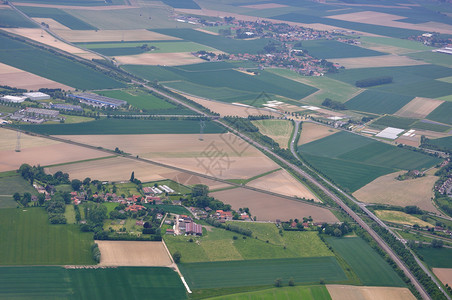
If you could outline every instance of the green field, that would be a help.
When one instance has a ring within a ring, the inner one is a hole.
[[[192,0],[162,0],[162,2],[174,8],[193,9],[200,9],[200,7]]]
[[[125,85],[109,77],[102,73],[79,63],[37,48],[10,38],[0,35],[0,62],[7,64],[12,66],[35,74],[67,85],[73,87],[81,89],[89,89],[112,88],[124,87]]]
[[[451,127],[439,124],[424,122],[420,121],[415,123],[412,125],[412,128],[417,129],[427,130],[439,132],[447,132],[452,129],[451,128]]]
[[[268,119],[264,120],[256,120],[251,122],[259,128],[260,133],[267,136],[271,137],[274,141],[278,143],[281,148],[287,148],[291,136],[293,131],[293,126],[292,122],[288,120],[283,120]]]
[[[28,208],[24,209],[0,209],[0,226],[2,229],[2,240],[9,242],[0,244],[0,265],[52,265],[75,264],[84,264],[88,265],[94,263],[91,253],[90,247],[93,242],[93,237],[92,233],[82,233],[77,225],[49,225],[47,214],[43,208]]]
[[[239,260],[268,259],[311,257],[329,256],[333,255],[319,238],[317,232],[283,232],[282,237],[279,233],[279,229],[273,224],[241,222],[234,222],[234,224],[252,230],[253,234],[253,238],[247,237],[244,239],[242,235],[229,231],[223,229],[215,228],[205,232],[203,236],[194,238],[196,242],[189,242],[191,237],[181,236],[164,236],[165,241],[171,253],[178,251],[182,254],[181,263],[207,262]],[[237,239],[232,239],[235,235]]]
[[[444,102],[426,117],[428,119],[439,122],[447,124],[452,125],[452,102]]]
[[[277,259],[267,260],[255,260],[220,262],[190,263],[178,265],[189,286],[193,289],[264,285],[272,285],[277,277],[286,282],[292,277],[296,283],[316,283],[322,280],[328,283],[346,281],[347,277],[334,257],[313,257],[311,258]]]
[[[356,81],[368,78],[387,76],[393,77],[393,83],[377,86],[370,88],[397,94],[415,97],[421,97],[436,98],[449,95],[451,94],[452,84],[435,79],[452,76],[452,69],[437,65],[419,65],[417,66],[391,67],[369,68],[352,69],[342,70],[335,74],[329,74],[328,77],[335,79],[354,85]]]
[[[199,121],[193,120],[179,120],[175,121],[169,120],[156,120],[112,119],[103,119],[94,121],[82,123],[70,124],[31,125],[21,125],[20,128],[25,131],[29,131],[49,135],[81,135],[104,134],[194,134],[199,133]],[[203,133],[223,133],[225,130],[216,123],[212,122],[206,122],[206,126]]]
[[[315,168],[324,174],[332,180],[343,187],[348,189],[353,192],[375,179],[383,175],[393,172],[398,169],[409,170],[427,168],[439,163],[439,159],[427,155],[393,146],[357,135],[346,132],[340,132],[325,138],[300,146],[298,151],[303,158]]]
[[[49,18],[53,19],[58,22],[73,30],[96,30],[97,28],[69,14],[62,10],[56,8],[52,8],[34,7],[22,6],[24,7],[19,8],[30,17],[35,18]]]
[[[222,51],[227,53],[234,54],[243,53],[256,54],[263,51],[264,47],[271,41],[267,39],[243,40],[231,39],[224,37],[210,34],[202,32],[192,29],[153,29],[152,31],[171,36],[177,37],[182,39],[211,47]]]
[[[380,114],[392,114],[396,112],[405,105],[410,102],[413,98],[412,96],[408,96],[400,95],[374,90],[366,90],[359,94],[345,103],[348,109],[359,111]]]
[[[373,250],[365,241],[358,237],[349,237],[347,238],[328,238],[326,242],[333,247],[334,251],[344,258],[346,262],[350,265],[364,285],[369,286],[380,286],[403,287],[407,286],[386,261]]]
[[[417,120],[417,119],[399,117],[395,116],[383,116],[372,123],[373,125],[377,125],[385,127],[392,127],[404,129],[410,129],[412,126]]]
[[[446,148],[452,150],[452,137],[449,136],[444,138],[434,139],[430,140],[430,144],[431,143],[438,146],[442,148]]]
[[[168,268],[124,267],[101,269],[65,269],[61,267],[3,267],[0,276],[0,299],[16,300],[23,299],[61,299],[74,300],[83,299],[90,300],[113,299],[173,299],[178,300],[187,298],[184,286],[176,273]]]
[[[124,4],[124,0],[111,0],[107,5],[107,2],[103,0],[19,0],[14,2],[38,3],[41,4],[56,4],[60,5],[79,6],[103,6],[108,5],[115,4],[115,5]]]
[[[450,248],[429,248],[425,247],[427,248],[419,248],[415,251],[421,255],[422,255],[423,259],[430,267],[437,268],[452,268],[452,249]]]
[[[218,63],[206,63],[187,66],[173,67],[145,66],[137,66],[131,65],[125,66],[126,70],[152,81],[157,80],[163,82],[164,85],[190,94],[225,102],[235,102],[250,103],[256,106],[263,104],[254,102],[262,92],[272,95],[279,95],[288,98],[297,100],[305,97],[316,91],[317,89],[307,85],[284,78],[266,71],[260,71],[259,75],[253,76],[234,70],[236,65],[228,63],[220,62]]]
[[[394,47],[408,49],[406,50],[425,51],[432,50],[433,48],[418,42],[404,39],[393,38],[383,37],[365,36],[361,36],[360,39],[362,42],[366,42],[374,44],[391,46]]]
[[[26,192],[30,193],[33,195],[37,195],[37,191],[31,186],[29,182],[25,180],[18,174],[14,172],[5,172],[0,174],[0,195],[5,195],[12,196],[16,192],[22,194]]]
[[[308,40],[302,42],[301,48],[308,51],[309,55],[322,59],[343,58],[362,57],[366,57],[384,55],[384,53],[379,52],[351,45],[333,40]]]
[[[185,108],[179,107],[158,97],[157,97],[152,94],[142,90],[134,89],[129,89],[127,90],[120,90],[100,91],[96,92],[97,94],[117,99],[125,100],[128,104],[145,112],[160,114],[175,114],[173,115],[183,114],[190,115],[194,113],[190,110]]]
[[[259,291],[241,293],[224,296],[209,298],[207,299],[214,300],[239,300],[262,299],[273,300],[271,299],[286,300],[298,299],[309,300],[331,300],[331,296],[330,296],[326,287],[324,286],[296,286],[294,287],[288,287],[268,289]]]
[[[422,60],[428,63],[449,67],[452,65],[452,57],[446,54],[438,53],[430,51],[426,51],[424,52],[419,52],[407,54],[408,57],[419,60]]]
[[[5,9],[0,9],[0,27],[11,28],[21,27],[30,28],[34,28],[38,26],[28,20],[17,12],[11,9],[3,8]]]
[[[320,90],[304,98],[303,97],[303,102],[315,105],[321,105],[325,98],[329,98],[341,102],[345,102],[350,99],[353,95],[359,91],[359,89],[353,86],[346,83],[323,76],[316,77],[314,76],[304,76],[297,73],[293,71],[286,69],[282,69],[272,68],[267,71],[277,75],[299,82],[307,84]]]
[[[108,56],[134,55],[146,52],[153,53],[167,53],[190,52],[196,52],[201,50],[208,51],[215,51],[216,49],[196,43],[192,42],[180,41],[169,41],[171,42],[163,41],[145,41],[141,42],[133,42],[111,43],[78,43],[87,48]],[[151,51],[147,51],[141,48],[140,47],[146,43],[149,47],[154,46],[158,48]]]

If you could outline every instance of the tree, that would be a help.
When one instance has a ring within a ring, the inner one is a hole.
[[[431,246],[434,248],[442,248],[444,243],[442,240],[434,239],[433,239],[431,243]]]
[[[40,193],[39,195],[38,193],[38,201],[39,205],[43,206],[42,205],[44,204],[45,200],[45,194]]]
[[[288,283],[289,286],[295,286],[295,283],[293,278],[291,278]]]
[[[21,200],[21,195],[17,192],[13,194],[13,199],[18,202]]]
[[[178,251],[176,251],[173,255],[173,259],[176,264],[180,262],[182,256],[180,252]]]
[[[83,185],[89,185],[91,181],[92,180],[88,177],[83,180]]]
[[[205,197],[208,195],[209,191],[209,187],[205,185],[199,184],[198,184],[193,187],[192,194],[193,197]]]
[[[132,171],[130,179],[130,182],[134,182],[135,178],[134,171]]]
[[[278,278],[279,279],[276,279],[274,283],[275,287],[282,287],[282,279]]]
[[[334,236],[339,237],[343,236],[342,235],[342,231],[338,228],[334,229],[333,232]]]
[[[72,189],[75,191],[79,191],[82,184],[82,182],[81,181],[77,179],[73,179],[71,182]]]

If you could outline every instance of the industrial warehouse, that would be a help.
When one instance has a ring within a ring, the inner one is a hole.
[[[107,106],[108,107],[117,108],[119,107],[127,104],[127,102],[123,100],[120,100],[103,96],[92,93],[80,93],[78,94],[73,94],[69,95],[69,97],[77,99],[82,103],[93,106],[98,107],[103,107]]]

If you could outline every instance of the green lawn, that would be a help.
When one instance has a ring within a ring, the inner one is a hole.
[[[0,27],[13,28],[17,27],[30,28],[35,28],[38,26],[33,23],[20,14],[14,10],[7,8],[2,8],[4,9],[0,9]]]
[[[239,67],[234,64],[223,62],[213,62],[186,66],[172,67],[150,66],[126,65],[124,68],[128,71],[150,80],[157,80],[161,82],[166,86],[194,95],[225,102],[236,102],[238,101],[256,106],[261,106],[263,102],[256,103],[257,99],[263,91],[271,97],[277,95],[287,98],[297,100],[301,99],[315,92],[316,88],[276,75],[266,71],[259,71],[259,75],[252,76],[233,69]]]
[[[0,35],[0,62],[4,63],[9,65],[58,82],[75,88],[84,89],[116,88],[125,86],[124,84],[115,80],[100,72],[82,64],[44,50],[34,47],[22,42]]]
[[[267,119],[263,120],[256,120],[251,122],[258,127],[260,132],[264,135],[268,136],[278,143],[281,148],[287,148],[291,136],[293,131],[293,123],[288,120],[284,120]]]
[[[447,124],[452,125],[452,102],[444,102],[432,112],[427,116],[427,119]]]
[[[164,100],[144,91],[136,89],[130,89],[128,90],[122,90],[100,91],[96,92],[97,94],[117,99],[125,100],[128,104],[133,106],[139,109],[148,110],[165,110],[176,109],[176,106]]]
[[[62,10],[56,8],[34,7],[23,6],[19,8],[29,16],[33,18],[51,18],[69,28],[73,30],[96,30],[97,28],[69,14]]]
[[[446,54],[438,53],[430,51],[426,51],[424,52],[419,52],[407,54],[408,57],[419,60],[422,60],[428,63],[449,67],[452,65],[452,57]]]
[[[365,241],[358,237],[344,237],[342,238],[328,238],[327,243],[331,245],[336,253],[345,259],[345,260],[352,268],[364,285],[371,286],[382,286],[403,287],[407,286],[387,262],[382,259],[380,255],[374,251]]]
[[[430,267],[437,268],[452,268],[452,249],[448,248],[429,248],[425,247],[427,248],[420,248],[415,251],[421,255],[422,255],[423,259]]]
[[[165,235],[164,239],[171,253],[178,251],[182,254],[182,263],[242,260],[269,259],[311,257],[332,256],[333,254],[319,238],[316,232],[283,232],[282,237],[279,233],[277,228],[274,224],[242,222],[234,222],[235,225],[247,228],[253,231],[253,238],[247,237],[244,239],[242,235],[233,232],[218,228],[212,228],[204,232],[204,236],[200,237],[173,236]],[[195,242],[188,242],[191,238]],[[235,235],[237,239],[232,239]]]
[[[298,150],[301,156],[311,165],[335,182],[343,187],[348,189],[353,192],[375,179],[383,175],[391,173],[398,169],[406,170],[423,169],[433,166],[441,161],[437,158],[420,153],[397,147],[357,135],[346,132],[340,132],[319,140],[300,146]]]
[[[3,173],[0,173],[0,195],[12,195],[16,192],[20,193],[21,195],[26,192],[30,193],[33,195],[37,195],[37,192],[29,182],[25,180],[18,174],[14,172],[7,172]]]
[[[74,206],[70,204],[71,205],[66,205],[66,209],[64,214],[67,220],[67,224],[74,224],[76,223],[75,212]]]
[[[209,298],[207,299],[216,300],[239,300],[260,299],[273,300],[271,299],[286,300],[298,299],[309,300],[332,300],[326,287],[324,286],[295,286],[293,287],[287,287],[267,289],[259,291],[249,292],[240,293],[217,297]]]
[[[358,111],[374,113],[379,114],[391,114],[396,112],[405,105],[411,101],[415,97],[409,96],[399,95],[391,93],[383,92],[375,90],[366,90],[353,98],[346,102],[346,107],[349,109]]]
[[[74,300],[83,299],[87,300],[116,299],[168,299],[181,300],[187,298],[185,289],[177,273],[168,268],[146,267],[124,267],[101,269],[65,269],[61,267],[44,267],[3,267],[0,276],[0,299],[16,300],[31,299],[69,299]]]
[[[93,264],[90,247],[93,242],[93,237],[92,233],[82,233],[77,225],[49,225],[47,214],[43,208],[28,208],[24,209],[0,209],[0,226],[2,228],[2,240],[9,242],[0,244],[0,265],[52,265],[75,264]]]
[[[344,58],[361,57],[368,57],[375,56],[384,55],[384,53],[355,46],[333,40],[307,40],[302,42],[301,49],[308,50],[309,55],[316,57],[320,59]]]
[[[29,131],[49,135],[80,135],[103,134],[192,134],[199,133],[199,121],[193,120],[157,120],[123,119],[115,119],[103,119],[90,122],[71,124],[28,125],[21,125],[20,128],[25,131]],[[206,126],[203,133],[223,133],[224,129],[214,122],[206,122]]]
[[[425,51],[431,50],[434,48],[426,46],[421,43],[414,41],[403,39],[384,37],[365,36],[361,36],[360,39],[361,41],[375,44],[391,46],[394,47],[408,49],[406,50]]]
[[[194,289],[205,288],[237,287],[242,286],[271,285],[274,283],[275,279],[280,278],[286,282],[292,277],[296,283],[316,283],[323,279],[326,283],[342,282],[348,279],[334,257],[313,257],[309,258],[276,259],[268,260],[255,260],[220,262],[190,263],[185,263],[178,265],[189,286]]]
[[[275,74],[295,81],[300,82],[319,89],[320,90],[304,98],[303,97],[303,102],[315,105],[321,105],[325,98],[329,98],[341,102],[345,102],[351,98],[355,94],[359,91],[359,89],[350,84],[335,80],[325,76],[318,77],[312,76],[303,76],[293,71],[286,69],[282,69],[272,68],[267,71]]]

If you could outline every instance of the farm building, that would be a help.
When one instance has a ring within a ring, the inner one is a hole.
[[[16,103],[20,103],[24,101],[27,97],[15,96],[5,95],[7,96],[2,96],[0,99],[1,100],[5,102]]]
[[[52,98],[49,95],[41,92],[31,92],[27,93],[22,94],[33,101],[42,100],[46,100]]]
[[[78,94],[70,94],[69,97],[77,99],[82,103],[89,105],[100,107],[108,106],[113,108],[117,108],[121,106],[125,105],[128,103],[126,101],[107,97],[99,95],[92,93],[80,93]]]
[[[60,113],[56,110],[42,109],[37,108],[33,108],[27,107],[24,112],[25,112],[25,115],[38,117],[49,118],[56,118],[59,114]]]
[[[70,111],[83,111],[83,109],[82,107],[78,105],[62,104],[53,104],[49,106],[54,109]]]
[[[188,234],[197,235],[201,236],[202,234],[202,226],[199,224],[195,224],[197,223],[189,222],[191,223],[186,223],[185,228],[185,233]]]

